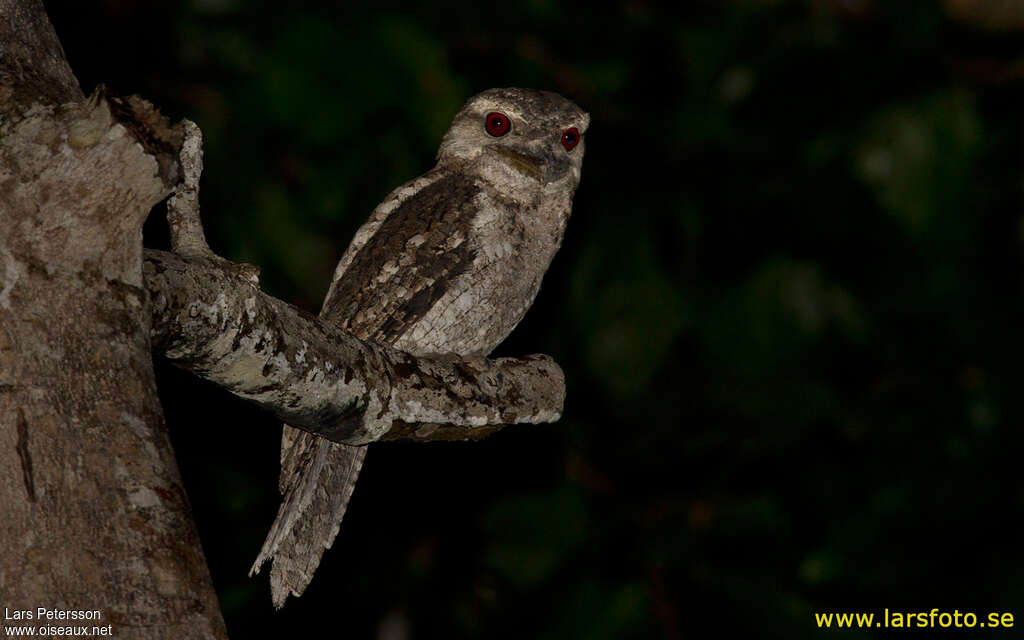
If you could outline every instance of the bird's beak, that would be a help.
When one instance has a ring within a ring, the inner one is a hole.
[[[545,167],[545,162],[543,158],[531,155],[524,154],[505,147],[494,147],[495,152],[507,161],[509,165],[523,174],[539,181],[544,181]]]

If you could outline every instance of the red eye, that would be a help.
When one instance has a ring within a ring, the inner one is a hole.
[[[562,135],[561,142],[563,146],[566,150],[571,150],[578,144],[580,137],[578,130],[574,126],[564,131]]]
[[[498,112],[490,112],[485,119],[485,130],[491,135],[497,137],[503,136],[510,130],[511,126],[509,118],[503,114]]]

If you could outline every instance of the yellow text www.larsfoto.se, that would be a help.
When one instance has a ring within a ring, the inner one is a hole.
[[[1008,629],[1014,627],[1014,615],[1009,612],[993,612],[980,616],[972,612],[963,612],[954,609],[952,612],[935,609],[928,611],[892,611],[886,608],[880,616],[876,613],[838,612],[814,613],[817,628],[847,629],[852,628],[923,629],[948,628],[1003,628]]]

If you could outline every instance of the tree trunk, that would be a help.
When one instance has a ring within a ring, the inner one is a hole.
[[[7,626],[109,626],[114,636],[142,638],[223,638],[227,635],[175,462],[156,391],[149,346],[150,324],[142,278],[142,224],[151,208],[168,194],[172,177],[114,116],[102,95],[84,102],[39,0],[0,0],[0,297],[0,506],[0,587]],[[39,616],[38,607],[59,611],[99,611],[99,620]]]

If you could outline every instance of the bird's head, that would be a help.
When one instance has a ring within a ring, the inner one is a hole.
[[[567,186],[573,190],[578,183],[585,144],[584,134],[589,124],[590,116],[569,100],[555,93],[530,89],[506,88],[487,90],[469,99],[456,116],[442,141],[438,155],[439,162],[463,161],[475,166],[491,181],[515,184],[519,186],[534,185],[543,189]]]

